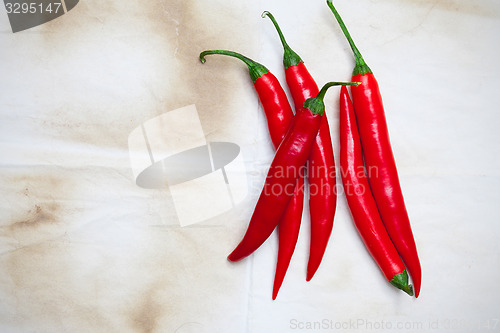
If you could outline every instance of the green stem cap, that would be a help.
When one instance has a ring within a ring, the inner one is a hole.
[[[407,293],[408,295],[412,296],[414,295],[413,286],[410,284],[408,284],[409,277],[405,269],[402,273],[396,274],[390,282],[391,284]]]
[[[287,43],[281,30],[276,20],[272,14],[268,11],[264,11],[261,16],[265,18],[266,16],[270,18],[278,33],[282,44],[284,49],[284,53],[283,62],[285,68],[289,68],[289,67],[297,65],[302,62],[303,62],[299,55],[292,50]]]
[[[208,50],[200,53],[199,58],[202,64],[206,62],[205,55],[211,55],[216,54],[229,56],[234,57],[243,61],[248,67],[250,76],[253,82],[254,82],[259,78],[269,72],[267,68],[261,64],[239,53],[231,51],[225,50]]]
[[[303,107],[310,110],[313,114],[322,116],[325,110],[325,106],[323,100],[328,89],[333,86],[346,85],[353,85],[358,86],[361,82],[328,82],[323,86],[319,92],[316,97],[307,99],[304,103]]]
[[[332,0],[327,0],[327,4],[331,10],[335,17],[350,45],[355,57],[356,65],[353,71],[353,76],[359,74],[363,75],[369,73],[373,73],[369,67],[365,62],[361,54],[356,46],[347,29],[342,19],[337,11],[334,6]]]

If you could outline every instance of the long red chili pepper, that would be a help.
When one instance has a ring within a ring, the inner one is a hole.
[[[256,91],[266,116],[269,132],[275,149],[277,149],[287,132],[294,115],[285,93],[276,77],[264,66],[238,53],[224,50],[211,50],[200,53],[200,60],[204,63],[206,55],[215,54],[231,56],[242,60],[247,66]],[[291,260],[298,238],[302,216],[304,196],[304,179],[302,175],[299,175],[295,189],[295,192],[278,224],[278,234],[279,240],[278,253],[273,291],[273,300],[276,299],[279,290],[282,284]]]
[[[337,199],[335,161],[327,116],[324,116],[308,162],[309,201],[311,225],[310,254],[307,269],[306,281],[311,280],[320,265],[326,249],[333,227]],[[314,96],[318,93],[317,85],[298,54],[289,47],[277,22],[270,12],[264,11],[262,17],[268,16],[273,23],[278,33],[284,49],[283,61],[285,69],[286,81],[295,105],[296,109],[300,108],[304,101]]]
[[[371,192],[364,168],[361,144],[360,140],[353,107],[346,86],[341,86],[339,123],[340,129],[340,158],[341,174],[346,198],[356,227],[365,245],[389,282],[412,296],[413,292],[412,286],[408,284],[408,275],[399,255],[390,238],[380,217],[376,203]]]
[[[396,248],[404,262],[413,281],[416,297],[419,297],[421,282],[421,269],[416,247],[401,189],[389,137],[384,110],[378,84],[371,70],[367,65],[353,41],[342,19],[333,5],[332,0],[327,0],[328,5],[336,18],[354,53],[356,62],[353,72],[352,81],[362,82],[360,86],[351,88],[354,107],[357,118],[360,136],[364,154],[365,164],[368,171],[369,183],[379,211],[386,228]]]
[[[298,174],[288,170],[300,170],[305,164],[308,158],[321,123],[325,107],[323,101],[324,96],[328,88],[332,86],[346,84],[350,85],[358,83],[350,83],[328,82],[320,91],[316,97],[306,100],[303,107],[297,111],[293,121],[287,134],[278,148],[269,170],[265,183],[246,232],[239,244],[227,258],[231,261],[237,261],[247,256],[257,249],[272,233],[285,209],[293,193]]]

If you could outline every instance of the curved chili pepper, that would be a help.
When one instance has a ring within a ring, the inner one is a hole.
[[[309,200],[311,224],[310,253],[308,262],[306,280],[310,281],[319,267],[326,249],[333,227],[337,199],[335,162],[328,120],[326,116],[322,119],[321,127],[319,131],[308,162]],[[283,61],[285,69],[286,81],[295,104],[296,110],[300,108],[304,101],[318,93],[318,87],[301,58],[289,47],[279,26],[273,15],[266,10],[261,17],[269,16],[278,33],[284,49]]]
[[[390,238],[380,217],[376,203],[371,192],[364,168],[362,150],[353,107],[346,86],[341,86],[339,123],[340,131],[340,157],[341,175],[348,204],[356,227],[365,245],[389,282],[398,288],[413,296],[412,286],[408,284],[408,275],[399,255]]]
[[[300,170],[306,163],[318,132],[325,107],[323,101],[324,96],[328,88],[332,86],[345,84],[352,85],[357,83],[328,82],[320,91],[316,97],[306,100],[303,107],[297,111],[289,130],[277,150],[268,172],[264,187],[258,200],[247,230],[241,241],[228,257],[229,261],[237,261],[247,256],[257,249],[271,234],[278,223],[293,193],[297,178],[296,172],[288,172],[292,170]]]
[[[203,64],[206,55],[216,54],[232,56],[241,60],[246,64],[249,69],[250,75],[266,116],[269,132],[275,149],[277,149],[287,132],[294,115],[285,93],[276,77],[264,66],[238,53],[224,50],[209,50],[201,53],[200,58]],[[273,300],[276,299],[279,290],[282,284],[295,249],[299,233],[302,215],[304,198],[304,179],[302,175],[299,175],[293,196],[278,224],[278,237],[279,241],[278,252],[273,292]]]
[[[351,88],[354,107],[358,123],[360,137],[364,152],[365,165],[368,171],[369,183],[384,224],[398,252],[406,266],[413,281],[416,297],[419,297],[421,282],[421,269],[416,247],[400,185],[387,127],[384,110],[378,84],[371,70],[367,65],[353,41],[342,19],[333,5],[332,0],[326,0],[328,4],[348,41],[355,56],[356,64],[353,71],[352,81],[363,82],[360,86]]]

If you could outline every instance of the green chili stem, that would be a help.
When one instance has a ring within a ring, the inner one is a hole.
[[[283,34],[276,20],[272,14],[268,11],[264,11],[261,16],[263,18],[268,17],[270,18],[278,33],[282,44],[284,49],[284,53],[283,62],[285,69],[292,66],[297,65],[302,62],[303,62],[299,55],[292,50],[287,43]]]
[[[369,67],[364,60],[361,54],[356,46],[345,25],[341,17],[335,8],[333,4],[332,0],[327,0],[327,4],[331,10],[335,17],[350,45],[355,57],[356,65],[353,71],[353,75],[360,74],[362,75],[368,73],[373,73]]]
[[[234,57],[241,60],[247,65],[252,81],[256,81],[260,77],[268,73],[269,72],[267,68],[261,64],[239,53],[233,51],[223,50],[207,50],[200,53],[199,58],[202,64],[206,62],[205,56],[214,54],[223,55]]]
[[[323,86],[319,92],[316,97],[307,99],[304,103],[303,107],[308,109],[314,114],[323,115],[325,107],[323,100],[328,89],[333,86],[346,85],[353,85],[358,86],[361,82],[328,82]]]

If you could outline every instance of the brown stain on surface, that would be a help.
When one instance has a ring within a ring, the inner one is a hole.
[[[158,290],[160,286],[154,284],[151,288],[142,293],[140,300],[135,304],[134,309],[131,314],[131,323],[137,332],[146,333],[152,333],[158,330],[159,320],[164,314],[164,306],[158,301],[157,296]]]
[[[228,231],[223,228],[166,228],[160,230],[148,227],[143,216],[138,217],[127,212],[104,213],[93,211],[91,217],[81,223],[78,200],[93,202],[94,198],[82,188],[88,185],[78,170],[36,165],[15,171],[0,180],[0,192],[11,200],[0,205],[3,212],[0,235],[8,245],[0,259],[0,279],[8,282],[2,290],[12,311],[11,322],[30,330],[48,332],[85,330],[95,332],[171,332],[197,320],[214,325],[226,315],[213,309],[231,307],[225,303],[237,286],[223,271],[227,266],[221,243],[226,240]],[[44,58],[32,75],[46,74],[47,87],[37,87],[41,102],[34,103],[26,120],[34,132],[51,144],[55,140],[71,150],[73,144],[85,144],[126,151],[129,132],[148,119],[173,109],[193,103],[197,106],[205,133],[209,135],[229,129],[241,110],[234,109],[242,95],[256,98],[245,66],[237,60],[210,58],[205,66],[198,61],[199,51],[212,48],[227,48],[254,56],[257,34],[247,34],[245,4],[237,4],[237,12],[230,12],[232,5],[176,1],[151,2],[101,2],[90,0],[81,2],[65,16],[37,28],[37,48],[31,59]],[[132,202],[150,200],[152,195],[132,191],[121,195]],[[101,188],[93,184],[92,190],[117,194],[107,188],[107,180],[90,176],[95,183],[102,179]],[[208,6],[224,15],[205,16]],[[81,189],[87,196],[74,195]]]
[[[239,112],[247,106],[238,101],[242,96],[250,96],[256,100],[256,96],[246,67],[241,61],[226,57],[208,56],[206,64],[201,64],[199,57],[200,52],[209,49],[229,49],[255,57],[257,53],[257,34],[249,34],[246,28],[252,18],[246,13],[237,11],[229,15],[227,6],[219,4],[215,6],[201,2],[189,2],[177,0],[164,0],[146,8],[144,13],[152,31],[159,33],[174,49],[173,55],[165,55],[177,69],[177,76],[168,78],[175,81],[175,91],[171,91],[171,96],[163,101],[161,109],[167,111],[195,102],[206,134],[222,131],[230,131],[231,124],[237,123],[240,117]],[[221,15],[207,15],[207,12],[221,12]]]
[[[47,204],[44,206],[37,204],[31,209],[26,213],[27,217],[23,220],[12,223],[9,227],[12,231],[18,229],[31,228],[48,224],[56,223],[57,219],[56,215],[59,208],[59,204],[55,202]]]
[[[213,48],[227,48],[249,53],[249,44],[255,43],[257,35],[247,34],[245,20],[238,19],[233,15],[207,16],[207,9],[224,13],[228,10],[227,5],[168,0],[147,3],[132,1],[122,5],[115,2],[105,3],[94,1],[82,2],[60,19],[40,27],[44,50],[55,55],[48,62],[54,88],[60,93],[51,109],[41,110],[41,116],[34,118],[34,125],[52,137],[105,147],[126,149],[128,134],[143,122],[159,114],[190,104],[196,104],[204,127],[209,132],[227,129],[237,115],[232,105],[238,98],[238,92],[254,93],[245,65],[226,59],[221,62],[211,61],[211,65],[202,65],[197,57],[202,50]],[[245,18],[245,14],[239,11],[238,16]]]
[[[59,168],[45,167],[24,167],[20,168],[4,168],[3,172],[3,176],[0,180],[2,191],[9,194],[5,201],[1,204],[4,217],[2,224],[4,228],[3,232],[4,236],[13,235],[19,236],[19,232],[35,234],[37,228],[49,226],[56,226],[61,220],[61,215],[65,213],[65,208],[62,202],[66,202],[73,196],[75,184],[68,172]],[[5,219],[6,215],[10,218]]]
[[[18,249],[0,258],[0,264],[4,270],[0,275],[3,279],[2,289],[8,291],[3,300],[4,304],[10,308],[10,316],[4,321],[13,327],[21,327],[28,331],[47,332],[80,331],[84,326],[86,330],[97,332],[112,331],[110,321],[106,321],[95,302],[90,301],[89,297],[92,293],[92,285],[79,277],[75,269],[79,265],[73,261],[79,247],[62,240],[52,240],[28,245]]]

